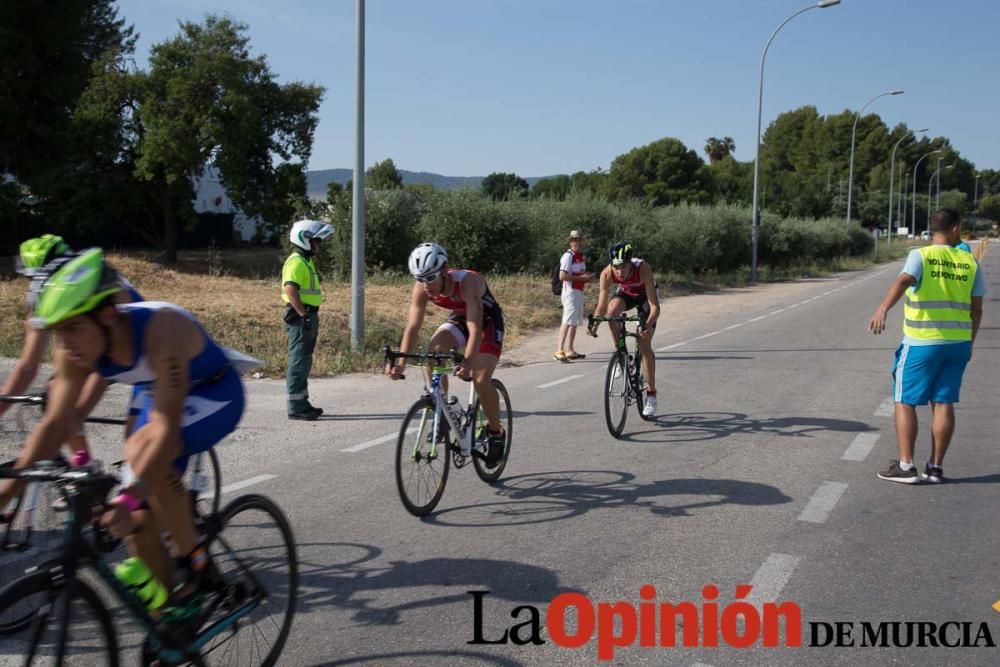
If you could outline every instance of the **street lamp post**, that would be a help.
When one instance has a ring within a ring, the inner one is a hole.
[[[352,291],[350,321],[352,350],[362,351],[364,342],[364,328],[365,206],[364,179],[364,100],[365,0],[356,0],[356,46],[355,157],[352,202]]]
[[[852,131],[848,188],[847,217],[847,223],[850,224],[851,220],[851,208],[853,184],[854,152],[855,152],[856,128],[862,113],[873,102],[882,97],[903,94],[904,90],[892,90],[878,95],[870,100],[857,112]]]
[[[980,177],[980,173],[976,173],[975,177],[974,196],[972,210],[974,211],[978,209],[978,181]]]
[[[904,173],[904,178],[899,194],[901,210],[902,211],[898,218],[901,222],[905,221],[907,207],[907,203],[905,199],[905,194],[909,177],[909,172]]]
[[[755,284],[757,277],[757,264],[760,215],[758,204],[759,196],[760,158],[761,136],[763,83],[765,58],[770,45],[777,34],[787,23],[797,16],[812,9],[823,9],[840,4],[840,0],[821,0],[817,3],[802,9],[785,19],[773,32],[767,42],[762,52],[760,64],[757,123],[756,130],[756,154],[754,166],[754,175],[752,209],[752,246],[751,269],[751,282]]]
[[[890,163],[891,162],[889,190],[889,197],[887,223],[887,246],[891,245],[892,227],[892,205],[894,177],[894,168],[896,163],[895,158],[896,151],[899,146],[911,133],[907,132],[896,142],[892,150]],[[930,128],[924,128],[916,131],[922,133],[927,132]]]
[[[943,158],[938,158],[938,166],[936,170],[929,180],[928,185],[928,204],[927,227],[927,233],[930,234],[931,210],[930,203],[932,186],[936,179],[938,185],[937,200],[935,205],[935,209],[939,209],[940,179],[940,173],[942,169],[940,163]],[[943,168],[948,169],[953,168],[954,165],[948,165]]]
[[[932,155],[943,152],[940,150],[935,150],[927,153],[919,158],[915,164],[913,170],[913,185],[911,206],[912,206],[911,228],[913,233],[915,234],[915,228],[916,202],[917,204],[916,195],[917,177],[919,164],[926,158]]]

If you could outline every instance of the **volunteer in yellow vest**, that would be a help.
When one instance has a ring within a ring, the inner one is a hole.
[[[983,297],[986,293],[982,272],[971,253],[952,247],[960,241],[959,213],[953,209],[941,209],[934,214],[931,225],[932,245],[911,251],[903,269],[869,322],[869,330],[876,335],[884,332],[887,313],[900,299],[904,298],[903,340],[896,352],[892,375],[899,460],[893,460],[887,470],[877,474],[880,479],[911,484],[921,480],[939,484],[943,478],[943,460],[954,431],[955,419],[953,404],[958,402],[961,382],[981,320]],[[915,407],[929,402],[932,408],[932,451],[922,475],[918,473],[913,460],[918,425]]]
[[[286,378],[288,397],[288,415],[289,419],[314,421],[323,413],[323,409],[312,406],[309,401],[308,382],[318,330],[318,310],[324,299],[314,258],[320,247],[321,242],[332,235],[334,230],[331,225],[312,220],[300,220],[292,225],[289,237],[294,251],[285,261],[282,273],[282,299],[286,305],[284,317],[288,334],[288,364]]]

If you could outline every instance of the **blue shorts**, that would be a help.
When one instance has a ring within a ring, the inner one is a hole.
[[[190,456],[211,448],[234,431],[242,416],[245,403],[245,395],[242,381],[236,370],[231,369],[218,381],[194,386],[185,401],[181,427],[183,454],[175,462],[180,472],[184,472]],[[142,404],[135,425],[135,432],[148,423],[154,407],[154,396],[151,388],[147,387],[141,393]]]
[[[959,403],[960,387],[965,368],[971,355],[971,342],[917,346],[904,343],[897,348],[892,372],[893,382],[893,397],[895,402],[913,406],[927,405],[928,401],[938,403]]]

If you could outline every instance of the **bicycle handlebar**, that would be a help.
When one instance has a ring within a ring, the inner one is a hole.
[[[29,404],[44,405],[47,397],[42,393],[41,395],[0,395],[0,403],[19,404]]]
[[[388,346],[384,346],[383,350],[386,361],[390,364],[401,358],[408,359],[418,359],[422,361],[432,360],[437,363],[444,361],[451,361],[457,364],[462,363],[465,358],[463,354],[453,350],[446,352],[412,353],[404,353],[391,350]]]
[[[44,408],[47,401],[47,393],[44,392],[36,395],[0,395],[0,403],[37,405]],[[87,416],[84,420],[86,423],[121,426],[126,425],[126,420],[120,418]]]
[[[90,469],[70,467],[58,462],[47,461],[37,463],[27,467],[17,469],[7,466],[0,466],[0,478],[9,479],[18,479],[26,481],[69,482],[88,485],[117,484],[119,480],[112,475],[102,472],[98,472]]]

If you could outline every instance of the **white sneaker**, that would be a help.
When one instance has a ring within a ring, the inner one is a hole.
[[[642,413],[643,417],[651,417],[656,415],[657,409],[657,400],[656,396],[649,396],[647,395]]]

